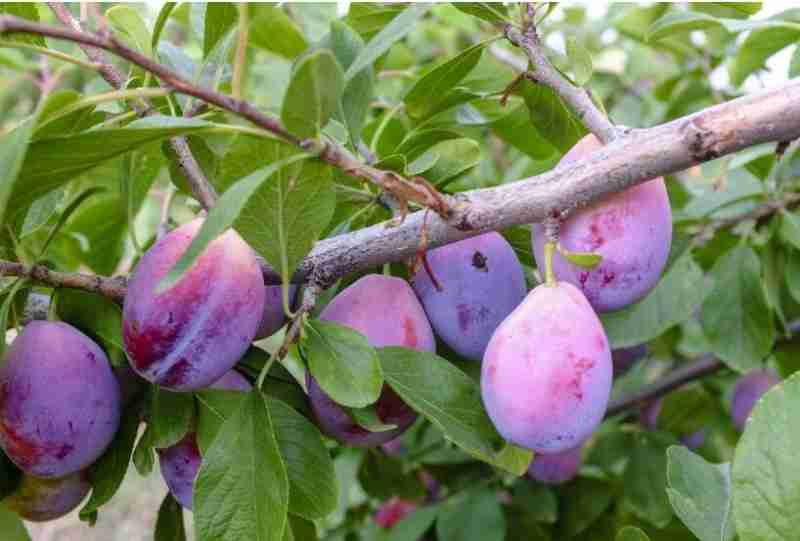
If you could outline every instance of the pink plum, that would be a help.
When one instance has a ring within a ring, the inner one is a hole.
[[[542,483],[550,485],[555,485],[562,484],[574,478],[577,474],[582,464],[582,446],[577,447],[557,454],[539,454],[535,456],[533,461],[529,467],[527,473],[529,477]]]

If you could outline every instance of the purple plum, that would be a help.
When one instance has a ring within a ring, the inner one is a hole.
[[[481,392],[486,411],[500,434],[509,441],[543,454],[555,454],[574,448],[587,439],[602,421],[610,395],[612,380],[612,363],[608,340],[599,319],[583,294],[574,286],[564,281],[552,285],[544,284],[535,288],[495,331],[484,355],[481,377]]]
[[[63,322],[35,321],[28,324],[17,337],[8,351],[6,360],[0,369],[0,445],[12,461],[26,474],[41,478],[60,478],[82,470],[97,460],[111,442],[119,426],[121,413],[121,393],[119,385],[103,350],[88,337],[73,327]]]
[[[745,427],[746,422],[753,408],[762,395],[775,385],[781,381],[775,372],[769,369],[762,369],[758,370],[754,370],[743,376],[737,382],[732,396],[731,409],[731,414],[734,425],[739,432],[743,432]]]
[[[196,432],[189,432],[178,443],[168,448],[158,450],[161,474],[174,498],[185,508],[192,509],[194,483],[202,463],[202,457],[197,443]],[[212,389],[243,392],[249,392],[252,388],[251,384],[240,374],[234,370],[231,370],[208,388]]]
[[[512,247],[501,235],[495,232],[490,232],[437,248],[427,253],[427,259],[436,284],[425,268],[418,269],[412,280],[412,284],[424,307],[433,328],[438,336],[451,348],[460,355],[470,360],[480,360],[495,328],[524,300],[527,290],[522,267]]]
[[[91,489],[91,485],[87,478],[86,474],[82,471],[58,479],[41,479],[30,476],[23,476],[21,483],[14,493],[3,501],[7,507],[24,519],[33,522],[42,522],[54,520],[66,515],[76,508],[84,499]]]
[[[266,286],[265,293],[264,312],[255,339],[261,339],[266,338],[272,335],[284,325],[286,318],[283,307],[282,294],[282,286]],[[296,293],[297,287],[293,285],[289,287],[289,294],[290,304]]]
[[[575,266],[557,253],[553,260],[553,270],[558,280],[566,281],[581,289],[597,312],[605,312],[618,310],[642,299],[657,283],[666,263],[670,250],[672,235],[671,209],[664,180],[660,177],[604,198],[569,215],[560,228],[560,245],[570,251],[599,253],[603,261],[591,270]],[[588,135],[576,144],[560,161],[561,165],[576,161],[600,148],[601,144],[594,135]],[[544,268],[544,229],[542,224],[534,224],[533,246],[536,260],[540,268]]]
[[[211,242],[195,263],[172,288],[157,294],[156,287],[183,254],[202,224],[202,219],[197,219],[178,228],[162,238],[146,253],[138,264],[129,283],[123,311],[123,330],[125,344],[133,369],[144,378],[174,391],[189,391],[206,387],[229,371],[243,355],[256,335],[264,310],[265,290],[261,271],[253,251],[234,230],[230,230]]]
[[[562,484],[573,479],[577,474],[582,464],[582,445],[557,454],[539,454],[535,456],[533,461],[529,467],[527,473],[529,477],[544,484],[553,485]]]
[[[322,311],[320,319],[331,321],[353,328],[366,336],[373,347],[400,346],[428,352],[435,352],[435,341],[433,332],[422,307],[408,283],[399,278],[382,275],[366,275],[337,295]],[[381,432],[371,432],[358,425],[344,409],[333,401],[320,387],[309,372],[306,380],[311,407],[318,424],[323,433],[343,443],[360,447],[372,447],[388,442],[403,433],[416,419],[416,414],[388,385],[384,385],[380,396],[374,405],[378,418],[385,424],[397,425],[396,428]]]
[[[647,430],[655,430],[657,427],[657,422],[663,403],[663,398],[659,398],[646,404],[640,411],[640,422]],[[701,447],[705,443],[706,429],[700,429],[696,431],[688,434],[682,434],[679,439],[688,449],[695,450]]]
[[[648,352],[648,348],[647,344],[640,344],[640,345],[624,348],[620,348],[612,350],[612,359],[615,376],[620,376],[627,372],[633,365],[641,359],[647,356]]]

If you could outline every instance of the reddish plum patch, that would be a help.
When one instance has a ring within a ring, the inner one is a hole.
[[[98,458],[113,439],[119,425],[121,410],[121,394],[119,385],[105,354],[96,343],[75,328],[63,322],[35,321],[27,325],[8,350],[6,361],[0,368],[0,445],[12,461],[25,473],[40,478],[63,477],[84,469]]]
[[[411,501],[401,499],[397,497],[394,497],[382,504],[380,508],[375,512],[374,517],[375,522],[381,527],[385,529],[390,529],[408,515],[417,509],[417,504]]]
[[[617,310],[640,300],[656,285],[666,263],[671,244],[672,234],[671,208],[663,179],[659,177],[603,199],[570,215],[560,226],[560,243],[564,248],[573,251],[599,253],[603,259],[592,271],[577,267],[558,254],[554,255],[553,270],[558,280],[566,281],[580,288],[598,313]],[[600,148],[601,144],[593,135],[587,135],[563,157],[560,164],[573,162]],[[544,232],[542,224],[535,224],[533,244],[536,261],[540,268],[544,268]]]
[[[373,347],[399,346],[430,352],[435,351],[435,341],[432,330],[422,307],[408,284],[402,279],[381,275],[369,275],[360,279],[336,296],[321,314],[320,318],[353,328],[366,336]],[[394,424],[396,428],[382,432],[371,432],[357,425],[348,413],[325,394],[309,373],[307,380],[310,404],[318,425],[325,434],[343,443],[363,447],[372,447],[388,442],[406,430],[416,420],[416,413],[402,401],[388,385],[384,385],[381,395],[374,406],[378,417],[384,424]]]
[[[582,446],[577,447],[557,454],[540,454],[536,455],[527,472],[528,476],[544,484],[553,485],[561,484],[571,480],[576,476],[582,464]]]
[[[510,441],[543,454],[559,453],[575,447],[588,438],[600,423],[605,413],[611,389],[612,375],[611,355],[602,325],[583,294],[569,283],[560,282],[555,285],[543,285],[535,288],[495,331],[484,355],[481,379],[481,393],[486,410],[500,434]],[[593,339],[587,340],[587,336],[602,336],[602,345]]]
[[[10,509],[26,520],[33,522],[42,522],[54,520],[64,516],[76,508],[89,493],[91,486],[84,472],[77,472],[65,477],[56,479],[41,479],[26,475],[22,479],[20,484],[16,491],[2,502]]]
[[[168,448],[158,450],[161,474],[174,498],[185,508],[192,509],[194,483],[202,463],[202,459],[198,445],[195,432],[190,432],[178,443]],[[231,370],[209,387],[211,389],[245,392],[251,391],[252,386],[244,377],[234,370]]]
[[[437,288],[426,269],[422,268],[413,276],[412,284],[424,307],[433,328],[439,337],[456,352],[467,359],[480,360],[495,328],[522,302],[526,294],[526,286],[522,268],[511,246],[501,235],[494,231],[428,251],[427,257],[431,271],[441,290]]]
[[[763,370],[754,370],[739,379],[734,389],[731,405],[731,412],[733,423],[739,432],[744,431],[746,422],[753,408],[762,395],[781,381],[775,372],[771,370],[765,369]]]
[[[175,286],[159,294],[155,290],[161,280],[171,269],[188,247],[203,222],[198,219],[173,231],[158,241],[141,259],[129,283],[123,314],[123,329],[125,344],[134,370],[147,380],[176,391],[188,391],[206,387],[231,369],[245,352],[254,338],[263,315],[265,291],[261,271],[253,251],[234,230],[230,230],[214,240]]]

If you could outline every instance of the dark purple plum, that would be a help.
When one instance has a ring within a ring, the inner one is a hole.
[[[646,404],[640,411],[640,423],[649,430],[655,430],[657,427],[657,422],[663,403],[663,399],[659,398]],[[695,450],[701,447],[705,443],[706,429],[700,429],[696,431],[688,434],[682,434],[679,439],[688,449]]]
[[[529,477],[544,484],[553,485],[562,484],[571,480],[576,476],[582,464],[582,446],[577,447],[557,454],[537,454],[528,469],[527,473]]]
[[[33,522],[42,522],[54,520],[66,515],[76,508],[84,499],[90,491],[91,486],[84,472],[77,472],[62,478],[54,479],[41,479],[30,476],[24,475],[17,490],[2,502],[23,519]]]
[[[234,230],[229,230],[212,242],[194,264],[172,288],[156,295],[156,287],[183,254],[203,222],[198,219],[178,228],[160,239],[141,259],[129,283],[123,311],[123,328],[125,344],[133,369],[144,378],[174,391],[189,391],[206,387],[229,371],[243,355],[256,335],[264,310],[265,291],[261,271],[253,251]]]
[[[195,432],[190,432],[178,443],[168,448],[158,450],[161,473],[172,495],[184,508],[192,509],[194,483],[202,463],[202,457],[198,446]],[[251,391],[252,386],[244,377],[233,369],[209,387],[211,389],[245,392]]]
[[[83,470],[94,462],[110,444],[119,426],[121,411],[121,390],[105,354],[95,342],[72,326],[62,322],[34,321],[25,327],[8,350],[6,361],[0,368],[0,445],[12,461],[26,474],[42,478],[58,478]]]
[[[375,513],[373,517],[376,523],[384,529],[391,529],[404,518],[417,509],[418,505],[414,502],[398,498],[399,497],[393,497],[382,504]]]
[[[362,333],[373,347],[400,346],[428,352],[435,352],[435,341],[433,332],[423,309],[410,286],[403,279],[382,275],[366,275],[337,295],[322,311],[320,319],[331,321],[350,327]],[[385,424],[394,424],[396,428],[382,432],[371,432],[359,426],[344,409],[328,397],[309,373],[306,381],[312,410],[321,430],[330,437],[347,444],[362,447],[377,446],[396,438],[416,420],[416,414],[388,385],[384,385],[380,396],[374,405],[378,418]]]
[[[739,432],[743,432],[745,427],[746,422],[753,408],[762,395],[781,381],[774,371],[767,369],[754,370],[739,379],[734,389],[731,405],[731,414],[734,425]]]
[[[282,286],[266,286],[265,293],[264,312],[255,339],[261,339],[266,338],[272,335],[284,325],[286,318],[283,307],[282,294]],[[296,286],[293,285],[289,287],[289,294],[290,304],[296,293]]]
[[[608,341],[599,319],[583,294],[569,283],[559,282],[552,285],[540,285],[504,320],[492,336],[483,359],[481,378],[481,393],[486,410],[499,433],[509,441],[543,454],[555,454],[574,448],[587,439],[602,421],[610,395],[612,380],[612,364]]]
[[[418,269],[412,280],[412,284],[424,307],[434,331],[451,348],[460,355],[470,360],[481,360],[487,344],[497,326],[523,301],[527,291],[522,267],[511,245],[498,233],[490,232],[447,245],[427,252],[427,259],[436,284],[425,268]]]
[[[664,180],[660,177],[604,198],[569,215],[560,228],[560,243],[566,250],[599,253],[603,261],[591,270],[577,267],[556,253],[553,259],[553,269],[557,279],[569,282],[582,290],[596,311],[605,312],[617,310],[641,300],[657,283],[668,258],[672,236],[671,210]],[[603,146],[597,138],[590,134],[577,143],[560,161],[560,166],[581,159]],[[542,224],[535,224],[533,243],[536,260],[540,269],[544,269],[544,229]]]
[[[620,348],[612,350],[612,359],[615,376],[620,376],[627,372],[633,365],[641,359],[647,356],[648,352],[648,348],[647,344],[642,344],[626,348]]]

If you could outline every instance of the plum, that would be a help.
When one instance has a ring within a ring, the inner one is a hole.
[[[282,293],[282,286],[267,286],[265,289],[265,298],[263,315],[255,339],[261,339],[266,338],[272,335],[282,327],[286,319],[285,313],[283,308]],[[296,286],[292,285],[289,288],[289,294],[290,304],[296,293]]]
[[[669,255],[672,233],[671,209],[664,180],[660,177],[609,196],[571,214],[560,226],[560,245],[570,251],[599,253],[603,261],[591,270],[575,266],[558,254],[554,259],[553,271],[558,279],[569,282],[581,289],[597,312],[605,312],[617,310],[640,300],[656,285]],[[587,135],[561,159],[560,165],[581,159],[602,146],[594,135]],[[542,224],[534,224],[533,246],[536,260],[540,268],[544,268],[544,228]]]
[[[658,398],[647,403],[640,411],[640,423],[649,430],[655,430],[657,427],[657,422],[663,403],[663,398]],[[694,432],[686,434],[682,434],[679,438],[684,445],[691,450],[695,450],[701,447],[705,443],[706,430],[702,428]]]
[[[224,375],[243,355],[256,335],[264,310],[265,290],[261,271],[253,251],[234,230],[230,230],[211,242],[195,263],[172,288],[157,294],[156,287],[182,255],[201,226],[202,220],[198,219],[176,229],[162,238],[146,253],[138,264],[129,283],[123,311],[123,330],[125,344],[133,369],[147,380],[175,391],[188,391],[206,387]]]
[[[756,403],[761,397],[765,393],[776,384],[780,383],[780,379],[774,371],[767,369],[762,369],[758,370],[754,370],[743,376],[737,382],[732,396],[731,407],[731,414],[734,425],[739,432],[745,431],[744,430],[747,419]]]
[[[10,509],[26,520],[34,522],[43,522],[57,519],[71,512],[82,502],[92,487],[83,470],[61,478],[53,479],[41,479],[25,475],[16,491],[6,498],[3,503]]]
[[[193,485],[202,463],[202,459],[197,442],[196,432],[189,432],[176,444],[170,447],[158,450],[161,474],[174,498],[185,508],[192,509],[193,493]],[[245,392],[252,390],[251,384],[240,374],[234,370],[231,370],[209,387],[211,389]]]
[[[612,380],[612,363],[608,340],[600,321],[585,297],[577,288],[565,282],[537,286],[526,298],[501,324],[492,336],[483,359],[481,375],[481,392],[486,411],[500,434],[509,441],[543,454],[555,454],[574,448],[589,437],[603,419],[610,395]]]
[[[582,464],[582,445],[557,454],[539,454],[535,456],[533,461],[529,467],[527,473],[529,477],[544,484],[553,485],[562,484],[574,478],[577,474]]]
[[[12,461],[25,473],[40,478],[63,477],[84,469],[98,459],[111,442],[119,426],[121,413],[121,393],[119,385],[103,350],[88,337],[73,327],[63,322],[35,321],[28,324],[17,337],[8,351],[6,360],[0,369],[0,445]]]
[[[434,331],[447,345],[460,355],[470,360],[480,360],[495,328],[523,301],[527,291],[522,267],[511,245],[498,233],[490,232],[437,248],[427,253],[427,259],[436,284],[424,267],[420,269],[413,275],[412,284],[424,307]]]
[[[382,275],[366,275],[337,295],[322,311],[320,319],[331,321],[353,328],[366,336],[373,347],[400,346],[428,352],[435,352],[435,341],[433,332],[422,307],[410,286],[403,279]],[[397,425],[396,428],[381,432],[371,432],[358,425],[344,409],[333,401],[321,388],[309,373],[306,380],[310,404],[319,428],[328,436],[346,444],[362,447],[372,447],[388,442],[403,433],[416,419],[417,415],[388,385],[384,385],[380,396],[374,405],[378,418],[385,424]]]
[[[612,359],[615,376],[619,376],[625,373],[637,362],[648,354],[648,348],[647,344],[640,344],[640,345],[624,348],[620,348],[612,350]]]
[[[397,497],[393,497],[382,504],[375,513],[373,518],[378,525],[385,529],[391,529],[396,524],[408,515],[417,509],[418,505],[414,502],[402,499]]]

